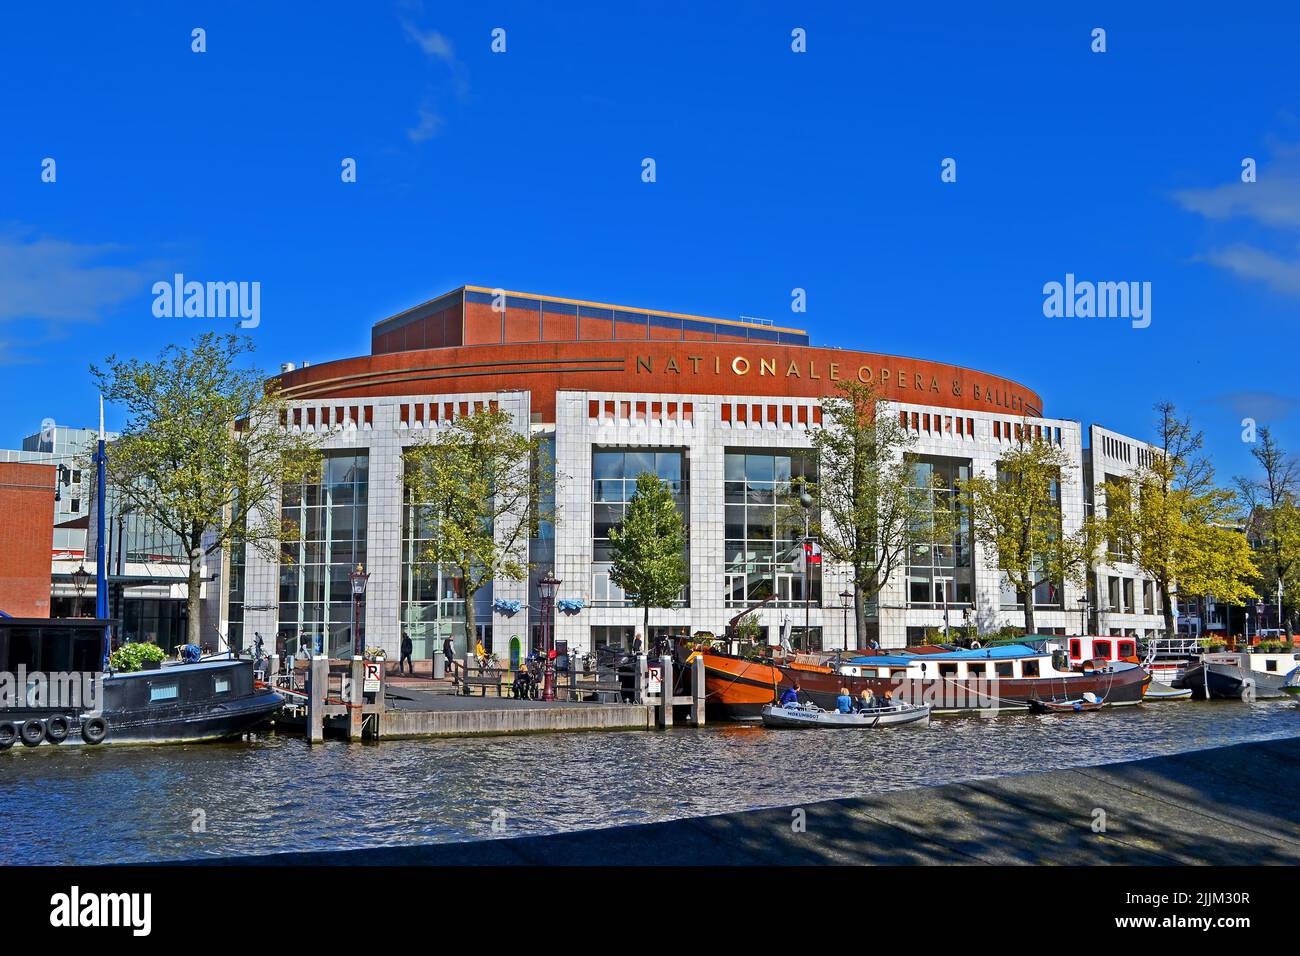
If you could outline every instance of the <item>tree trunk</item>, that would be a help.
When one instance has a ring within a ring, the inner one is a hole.
[[[1024,631],[1025,635],[1034,635],[1036,628],[1034,613],[1034,600],[1033,587],[1031,586],[1024,590],[1025,597],[1022,603],[1024,618]]]
[[[1174,638],[1175,632],[1172,597],[1167,587],[1161,582],[1162,609],[1165,625],[1167,639]]]
[[[649,606],[648,604],[643,607],[643,615],[642,648],[644,653],[649,657],[653,653],[650,639],[649,626]]]
[[[191,557],[187,580],[187,643],[201,647],[201,623],[202,554],[201,533],[196,537],[192,537],[189,552]],[[144,634],[139,637],[144,640]],[[220,648],[213,649],[219,652]]]
[[[466,589],[465,604],[466,650],[466,661],[473,657],[476,644],[476,623],[474,607],[475,592]]]
[[[853,585],[854,597],[854,632],[852,636],[852,643],[848,642],[850,637],[846,634],[846,650],[858,649],[863,646],[862,637],[866,632],[866,597],[863,591],[855,581]]]

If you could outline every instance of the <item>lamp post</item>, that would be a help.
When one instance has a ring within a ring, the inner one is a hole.
[[[74,609],[74,617],[82,617],[81,611],[83,598],[88,585],[90,575],[82,563],[77,570],[72,574],[73,582],[77,597],[76,606]]]
[[[812,555],[810,531],[810,519],[811,509],[814,503],[812,496],[804,488],[799,497],[799,502],[804,510],[804,539],[803,543],[804,571],[803,587],[805,608],[805,629],[802,637],[801,650],[807,650],[810,636],[810,588]]]
[[[555,661],[551,617],[555,596],[561,582],[549,572],[537,582],[541,607],[541,624],[543,629],[544,677],[542,701],[552,701],[556,700],[555,685]]]
[[[1078,603],[1080,607],[1081,617],[1081,636],[1086,636],[1087,632],[1087,621],[1089,606],[1089,598],[1085,595],[1078,599]]]
[[[363,657],[364,647],[360,624],[360,604],[365,593],[370,574],[364,571],[363,565],[358,563],[355,568],[349,575],[352,592],[352,628],[354,643],[354,658]]]
[[[846,589],[839,594],[841,604],[844,611],[844,622],[845,648],[847,651],[850,647],[848,636],[848,611],[851,606],[853,598],[853,592]]]

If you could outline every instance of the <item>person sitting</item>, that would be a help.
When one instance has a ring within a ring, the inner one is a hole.
[[[882,705],[886,709],[903,706],[903,702],[893,698],[892,692],[886,691]]]
[[[528,699],[531,695],[531,676],[525,666],[521,666],[516,674],[512,685],[511,692],[512,696],[517,699]]]
[[[486,665],[487,653],[481,639],[476,639],[475,650],[475,654],[481,668]]]
[[[875,697],[874,693],[871,689],[867,688],[862,690],[859,696],[858,707],[858,711],[868,711],[878,709],[879,703]]]
[[[786,707],[797,706],[799,702],[798,696],[800,688],[797,682],[790,687],[786,688],[782,693],[779,700],[779,706]]]
[[[853,700],[847,687],[842,687],[837,702],[837,711],[841,714],[849,714],[853,713],[854,707]]]

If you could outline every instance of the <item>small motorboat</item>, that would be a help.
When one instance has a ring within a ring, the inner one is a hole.
[[[901,703],[890,706],[868,709],[847,714],[823,709],[812,703],[802,703],[785,707],[778,704],[768,704],[761,709],[762,724],[770,728],[823,728],[866,729],[897,726],[920,723],[928,724],[931,712],[931,706]]]
[[[1175,688],[1154,678],[1145,693],[1145,700],[1154,701],[1162,701],[1183,700],[1190,699],[1193,695],[1192,688]]]
[[[1030,699],[1029,706],[1032,711],[1040,713],[1070,713],[1100,710],[1105,706],[1105,702],[1092,692],[1086,692],[1078,698],[1045,700],[1037,699]]]

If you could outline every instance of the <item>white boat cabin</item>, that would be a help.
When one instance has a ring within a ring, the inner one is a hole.
[[[1012,645],[981,649],[931,653],[901,653],[856,657],[841,665],[838,672],[843,676],[886,679],[901,678],[916,680],[972,680],[1047,679],[1076,674],[1063,654],[1054,654],[1050,649],[1038,650],[1022,645]]]
[[[1112,636],[1072,636],[1064,639],[1071,666],[1079,665],[1088,660],[1099,659],[1112,663],[1120,661],[1139,662],[1137,641],[1135,637],[1111,635]]]

